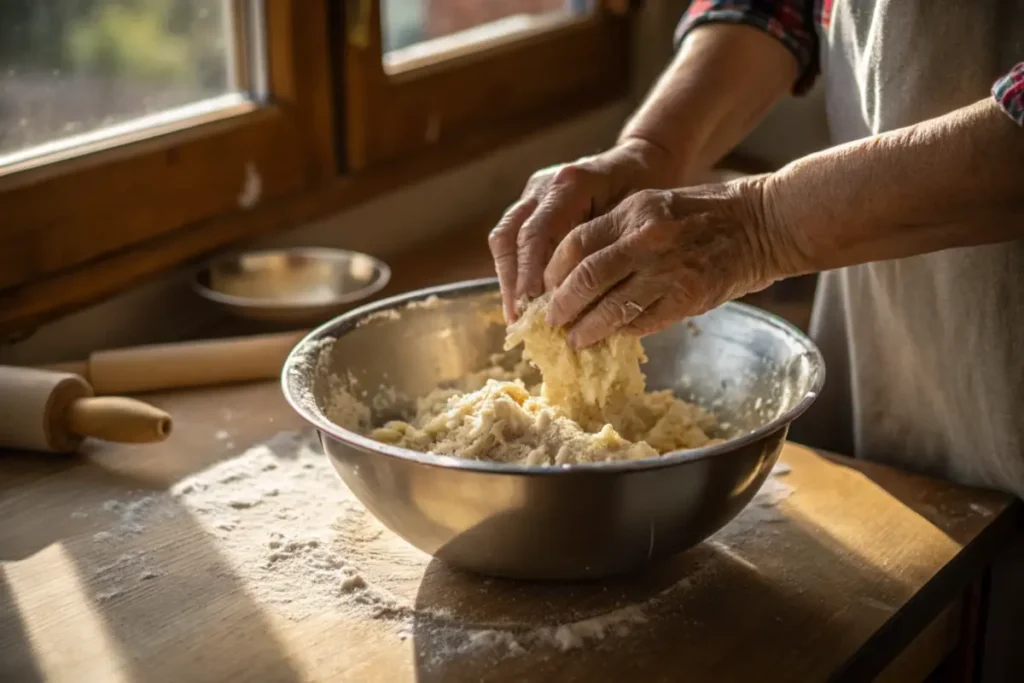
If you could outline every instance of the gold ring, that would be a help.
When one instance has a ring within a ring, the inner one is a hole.
[[[635,313],[635,315],[639,315],[644,312],[644,308],[635,302],[630,300],[623,303],[625,308]]]

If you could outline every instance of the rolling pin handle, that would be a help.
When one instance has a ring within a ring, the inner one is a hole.
[[[163,441],[168,437],[172,429],[172,421],[169,414],[151,405],[134,399],[122,397],[91,397],[79,399],[71,403],[67,415],[67,426],[71,432],[83,437],[92,437],[109,441],[125,443],[149,443]]]

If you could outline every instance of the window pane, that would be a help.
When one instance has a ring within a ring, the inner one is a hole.
[[[84,135],[94,134],[156,114],[174,115],[179,108],[205,101],[213,108],[233,101],[223,95],[239,92],[235,66],[236,44],[231,0],[0,0],[0,164],[21,159],[38,151],[53,151],[54,143],[73,143]],[[183,117],[190,111],[203,109],[199,106],[180,111]]]
[[[403,60],[419,57],[425,52],[440,52],[449,47],[457,48],[469,42],[480,43],[505,35],[518,33],[549,24],[554,20],[587,14],[593,0],[382,0],[382,22],[385,64],[392,65]],[[429,42],[437,43],[431,46],[416,47]]]

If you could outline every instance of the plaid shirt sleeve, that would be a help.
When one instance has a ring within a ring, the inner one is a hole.
[[[794,93],[800,94],[808,90],[819,73],[818,37],[814,16],[817,10],[814,0],[693,0],[677,28],[675,37],[677,46],[689,32],[698,26],[711,23],[745,24],[762,30],[778,40],[793,53],[799,64],[800,74],[794,86]]]
[[[1019,125],[1024,126],[1024,62],[1020,62],[1007,74],[996,82],[992,89],[992,95],[1001,108]]]

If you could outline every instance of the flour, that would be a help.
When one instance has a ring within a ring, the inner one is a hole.
[[[358,328],[383,321],[393,321],[400,320],[404,311],[423,310],[437,309],[441,306],[442,301],[437,295],[432,295],[424,299],[411,302],[405,305],[401,309],[395,308],[390,308],[372,313],[358,322],[356,326]]]
[[[573,586],[546,587],[474,577],[445,569],[383,527],[341,483],[310,433],[281,433],[273,439],[179,481],[169,491],[123,500],[111,500],[91,514],[109,514],[112,523],[96,543],[107,545],[143,533],[156,523],[183,517],[202,528],[253,600],[295,621],[326,612],[348,615],[398,638],[430,639],[432,657],[444,659],[470,653],[490,653],[501,658],[531,651],[568,651],[595,645],[608,638],[623,638],[642,628],[672,606],[671,596],[700,580],[699,574],[689,574],[640,597],[614,593],[583,609],[572,597]],[[96,600],[111,600],[145,582],[157,590],[169,571],[154,564],[145,552],[127,552],[95,569]],[[723,548],[761,525],[785,519],[776,507],[793,489],[773,476],[741,515],[711,540]],[[487,593],[492,614],[465,605],[480,603],[469,597]]]
[[[332,351],[336,340],[332,338],[326,338],[312,341],[305,341],[299,344],[295,349],[292,356],[293,364],[287,367],[288,379],[294,390],[293,396],[296,401],[316,414],[320,412],[313,390],[313,377],[328,377],[332,389],[341,388],[339,379],[331,374],[330,369]]]
[[[356,326],[358,328],[381,321],[390,320],[399,320],[401,315],[398,309],[386,309],[371,314],[359,321]]]
[[[992,510],[980,504],[976,503],[970,503],[969,508],[974,512],[984,517],[989,517],[993,515]]]
[[[371,421],[370,407],[363,401],[357,398],[353,392],[358,391],[358,382],[350,372],[345,380],[321,368],[313,372],[322,372],[328,383],[329,389],[323,411],[325,416],[334,423],[355,431],[362,431],[369,428]]]
[[[110,600],[125,593],[132,585],[158,577],[163,574],[149,565],[151,559],[143,552],[128,552],[120,554],[113,559],[92,569],[92,577],[97,586],[96,599],[102,602]],[[115,527],[112,531],[96,533],[93,537],[95,543],[110,545],[114,542],[110,539],[122,539],[126,537],[123,527]],[[136,519],[128,536],[135,536],[144,531],[145,526]],[[101,533],[109,534],[97,540]]]
[[[134,565],[141,556],[141,553],[123,553],[111,562],[100,566],[95,569],[93,573],[96,575],[104,575]]]
[[[124,501],[113,499],[106,501],[101,508],[106,512],[115,514],[119,520],[115,532],[99,532],[94,536],[94,540],[100,542],[114,540],[120,540],[126,537],[140,534],[144,529],[142,519],[149,514],[151,508],[157,501],[157,497],[153,495],[146,495],[129,501]]]
[[[413,313],[424,310],[437,310],[446,305],[449,301],[435,295],[431,295],[423,299],[409,302],[398,308],[389,308],[374,312],[360,319],[356,324],[357,329],[369,325],[391,321],[398,321],[407,313]],[[504,324],[504,318],[500,307],[495,307],[489,302],[473,299],[460,302],[460,306],[465,305],[472,307],[483,322],[493,324]]]
[[[436,295],[431,295],[426,298],[418,301],[411,302],[404,307],[404,310],[412,310],[423,309],[430,310],[438,308],[441,306],[442,300]]]
[[[715,535],[714,538],[726,543],[747,534],[771,526],[765,526],[786,521],[786,517],[779,511],[779,505],[793,493],[794,487],[779,479],[789,474],[790,468],[786,463],[777,463],[748,506],[732,521]]]

